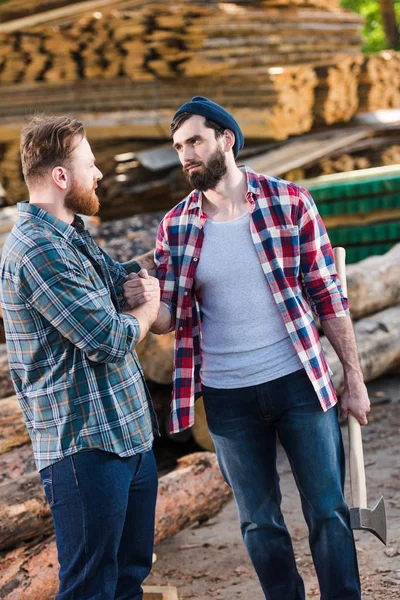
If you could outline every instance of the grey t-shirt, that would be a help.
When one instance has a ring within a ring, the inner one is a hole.
[[[196,273],[195,286],[202,298],[201,380],[204,385],[217,388],[237,388],[260,384],[293,372],[302,368],[302,364],[295,350],[273,297],[269,285],[263,272],[251,236],[248,210],[243,215],[231,221],[218,222],[206,219],[203,245]]]

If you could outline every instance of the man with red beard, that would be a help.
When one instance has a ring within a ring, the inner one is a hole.
[[[160,225],[155,255],[161,290],[160,314],[151,330],[160,334],[175,328],[175,353],[171,429],[175,433],[193,425],[195,399],[203,395],[208,425],[224,477],[234,491],[243,537],[266,598],[270,600],[304,600],[304,585],[296,565],[291,540],[280,509],[281,496],[276,465],[276,435],[280,440],[290,461],[300,493],[304,515],[310,531],[310,545],[323,600],[359,600],[361,596],[354,541],[343,493],[344,455],[336,408],[337,400],[312,312],[318,314],[323,330],[337,352],[344,367],[345,390],[341,398],[341,415],[353,414],[362,425],[366,424],[369,402],[359,363],[353,329],[335,268],[331,245],[318,211],[308,191],[278,178],[258,174],[247,167],[237,167],[235,160],[244,142],[239,125],[228,111],[205,97],[195,97],[176,112],[171,128],[173,143],[189,181],[196,189],[166,215]],[[125,289],[130,307],[141,301],[143,279],[134,273]]]
[[[102,175],[97,167],[82,122],[64,117],[35,118],[21,133],[21,155],[23,171],[31,199],[18,205],[20,217],[4,245],[1,264],[1,299],[11,375],[33,446],[36,463],[53,516],[60,567],[60,584],[57,600],[139,600],[144,596],[141,585],[151,569],[153,548],[157,474],[152,445],[157,426],[153,408],[135,350],[136,344],[144,338],[159,312],[159,288],[157,279],[146,277],[145,304],[121,314],[123,287],[130,272],[141,270],[136,260],[119,265],[97,246],[78,215],[95,215],[100,207],[95,191]]]

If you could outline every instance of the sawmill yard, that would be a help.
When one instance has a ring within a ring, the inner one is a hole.
[[[246,143],[237,160],[259,172],[298,182],[310,189],[334,246],[346,247],[348,294],[362,368],[372,402],[368,426],[363,429],[364,453],[369,507],[383,494],[388,516],[387,547],[369,532],[355,532],[364,600],[399,600],[400,594],[400,319],[400,51],[388,49],[370,54],[362,53],[362,16],[340,6],[340,0],[189,1],[103,0],[0,0],[0,249],[17,218],[16,203],[28,199],[19,159],[19,135],[26,118],[39,111],[82,118],[103,179],[99,186],[100,214],[85,221],[97,243],[115,259],[123,262],[153,249],[160,218],[190,191],[169,137],[169,125],[176,108],[196,94],[206,96],[230,109],[240,124]],[[162,336],[148,334],[137,350],[153,399],[163,435],[155,448],[159,473],[159,495],[156,520],[156,561],[146,586],[176,586],[179,599],[261,600],[262,594],[243,545],[233,498],[219,471],[207,432],[201,400],[196,405],[196,425],[185,435],[171,437],[167,434],[173,365],[173,333]],[[30,441],[10,378],[3,326],[0,318],[0,597],[9,600],[52,600],[57,590],[57,560],[51,516],[35,466]],[[299,569],[305,580],[308,598],[320,597],[296,487],[283,451],[279,455],[284,514],[293,538]],[[343,387],[342,366],[326,339],[321,339],[339,395]],[[347,425],[341,424],[347,453]],[[351,506],[348,476],[345,494]],[[166,600],[167,596],[148,596],[144,598]]]

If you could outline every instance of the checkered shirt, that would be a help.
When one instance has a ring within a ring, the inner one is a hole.
[[[248,185],[246,197],[249,204],[251,236],[262,268],[291,340],[317,394],[323,410],[327,410],[338,401],[320,342],[314,314],[321,320],[348,316],[348,301],[343,296],[335,267],[332,249],[326,230],[312,198],[306,189],[278,178],[258,174],[244,166]],[[194,425],[194,402],[201,394],[200,368],[201,364],[200,338],[201,334],[201,301],[194,289],[195,276],[204,238],[204,226],[207,216],[202,212],[201,193],[195,190],[165,215],[159,227],[155,255],[162,300],[170,309],[175,330],[174,369],[170,430],[177,432]]]
[[[67,224],[34,205],[20,202],[18,221],[8,237],[2,253],[0,298],[3,314],[10,370],[17,395],[32,442],[37,469],[41,469],[67,456],[88,448],[98,448],[124,457],[147,451],[151,448],[156,424],[154,413],[134,348],[140,336],[139,323],[133,316],[121,314],[119,306],[123,296],[123,284],[128,273],[139,268],[135,261],[121,265],[102,252],[85,229],[81,218],[75,217],[76,227]]]

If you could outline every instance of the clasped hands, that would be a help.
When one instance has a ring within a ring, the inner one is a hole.
[[[157,316],[160,303],[160,291],[158,279],[149,275],[146,269],[142,268],[139,273],[130,273],[126,281],[123,286],[124,290],[124,297],[130,310],[132,310],[144,304],[146,304],[152,313],[155,312],[155,317]]]

